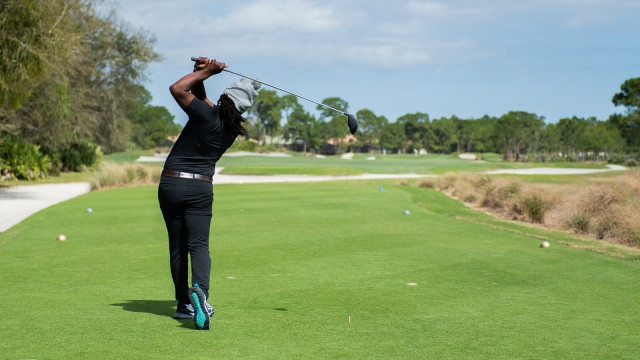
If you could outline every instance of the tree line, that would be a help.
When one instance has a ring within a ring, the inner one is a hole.
[[[597,161],[611,158],[615,154],[638,154],[640,150],[640,77],[624,81],[621,90],[613,96],[612,102],[617,106],[625,106],[625,113],[612,115],[606,120],[599,120],[593,117],[584,118],[575,116],[561,119],[555,123],[545,123],[543,116],[523,111],[510,111],[498,117],[486,115],[480,118],[464,119],[455,116],[430,119],[429,114],[420,112],[405,114],[392,122],[368,109],[359,110],[355,114],[359,121],[359,128],[354,138],[346,136],[346,118],[342,115],[318,106],[320,113],[318,117],[304,110],[295,96],[287,95],[279,97],[275,91],[264,89],[260,91],[254,106],[250,111],[251,120],[249,126],[250,137],[264,143],[268,139],[281,138],[291,150],[330,153],[346,151],[379,152],[383,151],[405,153],[420,149],[443,154],[455,152],[491,152],[500,153],[508,160],[536,160],[540,161],[592,159]],[[349,108],[348,102],[338,97],[325,98],[323,103],[336,109],[347,112]]]
[[[129,145],[145,148],[166,143],[168,135],[179,134],[180,126],[174,123],[173,117],[165,107],[150,106],[151,95],[142,85],[148,64],[161,60],[160,56],[153,48],[155,39],[144,31],[133,29],[118,18],[115,11],[106,7],[102,0],[0,0],[0,133],[25,142],[54,150],[67,148],[73,144],[92,143],[100,146],[104,152],[122,151]]]
[[[40,153],[52,162],[64,162],[66,158],[92,158],[73,154],[78,148],[88,152],[99,146],[106,153],[125,150],[129,147],[147,148],[169,144],[167,138],[180,132],[167,108],[150,105],[152,95],[142,86],[148,65],[162,58],[153,48],[155,38],[142,30],[133,29],[120,20],[114,10],[106,8],[102,0],[0,0],[0,171],[7,168],[8,156],[19,153]],[[392,122],[368,109],[356,111],[360,127],[354,138],[346,135],[346,117],[319,106],[317,116],[306,111],[293,95],[278,96],[275,91],[263,89],[249,113],[248,129],[251,138],[263,143],[268,139],[281,138],[291,150],[324,153],[347,151],[379,152],[384,151],[405,153],[420,149],[438,153],[467,152],[497,152],[512,160],[533,159],[546,160],[556,157],[576,159],[610,157],[614,154],[638,154],[640,150],[640,78],[625,80],[611,101],[626,108],[625,113],[611,115],[607,120],[575,117],[561,119],[555,123],[545,123],[543,116],[521,111],[511,111],[501,116],[464,119],[454,116],[431,119],[427,113],[418,112],[403,115]],[[337,96],[323,100],[326,105],[347,112],[349,103]]]

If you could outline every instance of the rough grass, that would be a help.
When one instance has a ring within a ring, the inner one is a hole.
[[[92,190],[96,190],[106,188],[134,185],[141,185],[158,183],[163,168],[159,166],[151,166],[138,163],[120,163],[106,162],[100,165],[91,181],[91,186]]]
[[[498,177],[465,173],[458,174],[450,173],[435,181],[436,188],[467,203],[508,219],[519,220],[542,224],[552,228],[572,231],[576,233],[623,245],[640,247],[640,170],[630,170],[623,176],[602,175],[577,176],[572,179],[564,175],[560,183],[555,178],[544,182],[540,176],[533,176],[530,183],[527,177]]]
[[[129,187],[90,193],[41,211],[0,236],[0,279],[4,291],[0,292],[0,352],[7,359],[137,359],[172,359],[187,356],[192,359],[480,359],[610,359],[635,358],[640,351],[640,287],[640,263],[597,254],[598,246],[571,235],[502,221],[466,207],[436,191],[415,186],[399,186],[393,180],[326,183],[233,185],[216,185],[211,244],[213,261],[211,301],[216,310],[211,331],[194,331],[192,321],[177,321],[170,318],[175,308],[169,271],[166,233],[157,202],[156,187]],[[638,260],[640,255],[627,249],[616,249],[622,257]],[[551,242],[551,249],[541,249],[538,245],[543,239]],[[65,243],[54,240],[59,233],[68,235]],[[89,206],[95,210],[90,215],[84,211]],[[406,208],[412,215],[401,215]]]

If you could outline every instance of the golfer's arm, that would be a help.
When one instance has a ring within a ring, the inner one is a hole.
[[[204,82],[197,82],[194,86],[191,92],[194,96],[200,100],[204,101],[212,107],[215,105],[207,98],[206,91],[204,86]]]
[[[198,93],[197,87],[199,83],[204,93],[204,85],[201,83],[212,75],[206,71],[196,71],[185,76],[178,80],[177,82],[170,86],[170,91],[173,97],[184,111],[191,102],[196,96],[192,92],[195,88]],[[206,99],[206,94],[204,95]]]

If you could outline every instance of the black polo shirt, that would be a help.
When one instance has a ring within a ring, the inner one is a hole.
[[[164,169],[178,171],[187,172],[209,176],[214,176],[215,165],[222,155],[233,143],[235,139],[225,127],[224,123],[219,117],[215,107],[211,107],[204,101],[194,98],[185,111],[189,117],[188,121],[173,147],[165,162]]]

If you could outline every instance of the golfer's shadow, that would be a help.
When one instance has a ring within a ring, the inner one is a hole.
[[[161,316],[172,316],[176,309],[176,304],[174,301],[166,300],[128,300],[126,303],[111,304],[111,306],[120,306],[123,310],[132,312],[153,314]]]
[[[176,302],[168,300],[129,300],[124,303],[111,304],[111,306],[117,306],[122,307],[123,310],[138,313],[146,313],[166,317],[172,317],[176,310]],[[193,327],[193,319],[175,319],[181,323],[180,327],[189,328]]]

